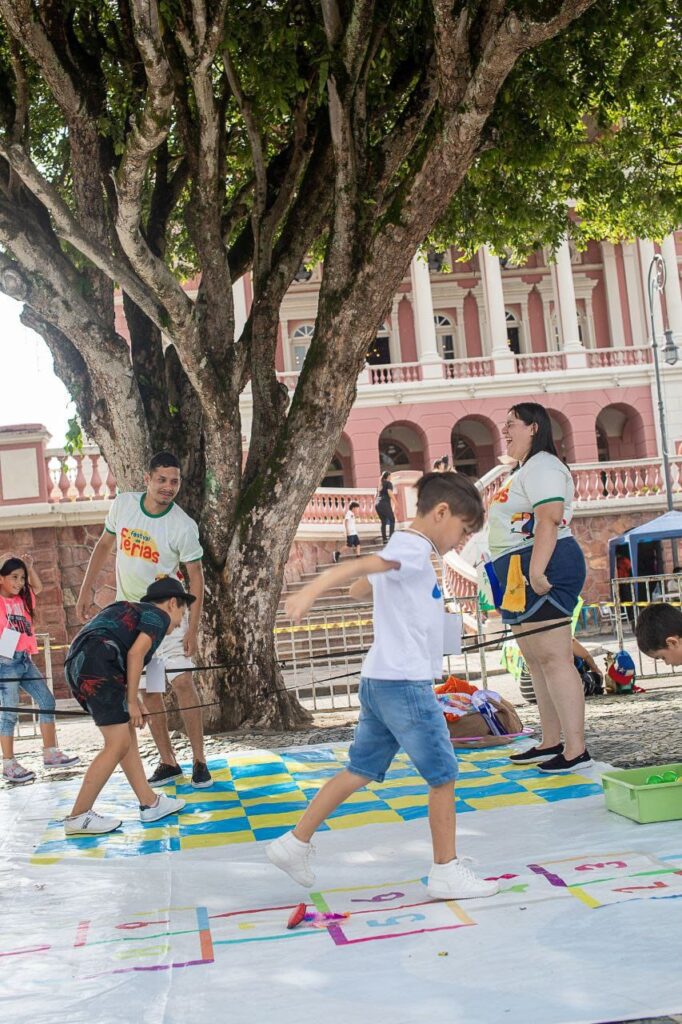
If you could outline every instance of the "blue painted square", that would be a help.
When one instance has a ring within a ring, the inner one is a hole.
[[[280,774],[288,772],[280,758],[276,761],[242,765],[233,765],[229,768],[233,779],[239,779]]]
[[[464,799],[479,798],[510,794],[523,793],[527,791],[521,786],[509,781],[499,783],[491,782],[491,784],[472,787],[467,786],[465,790],[462,790],[462,795]]]
[[[537,778],[541,775],[536,768],[510,768],[497,774],[497,777],[503,777],[509,780],[516,780],[530,778]]]
[[[386,800],[392,798],[397,798],[403,796],[420,796],[425,794],[428,790],[427,784],[411,786],[390,787],[384,784],[373,790],[381,799]]]
[[[477,809],[467,804],[464,800],[456,799],[455,804],[457,814],[476,810]]]
[[[244,817],[234,818],[216,821],[203,822],[190,825],[180,825],[180,837],[192,835],[226,833],[246,831],[251,831],[251,826],[245,815]]]
[[[581,798],[594,795],[598,795],[603,793],[602,787],[598,784],[594,783],[585,783],[545,790],[537,789],[532,792],[549,802],[556,802],[569,799]]]
[[[241,806],[240,801],[235,799],[231,800],[209,801],[207,800],[198,799],[194,800],[188,800],[180,814],[190,814],[195,811],[218,811],[235,809]]]
[[[271,795],[279,793],[297,793],[301,791],[299,787],[291,779],[290,781],[259,787],[250,788],[241,792],[242,797],[248,799],[268,799]]]
[[[245,806],[244,811],[249,816],[268,815],[273,814],[302,812],[308,806],[308,802],[303,798],[297,802],[287,802],[267,803]]]
[[[328,818],[334,818],[381,810],[393,810],[388,805],[379,800],[374,801],[350,803],[340,805]]]
[[[428,816],[428,805],[418,805],[416,806],[399,808],[395,808],[396,813],[399,814],[402,819],[407,821],[411,820],[424,818]]]
[[[253,831],[256,841],[269,841],[275,839],[289,831],[290,831],[291,827],[282,825],[262,828],[254,828]]]

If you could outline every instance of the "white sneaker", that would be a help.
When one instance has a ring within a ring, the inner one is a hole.
[[[66,836],[95,835],[103,835],[117,830],[122,824],[121,820],[106,816],[99,815],[92,809],[79,815],[64,819],[64,830]]]
[[[145,823],[157,821],[167,816],[178,813],[184,808],[186,803],[184,800],[170,797],[164,793],[160,793],[155,803],[149,807],[140,808],[140,820]]]
[[[315,882],[315,877],[309,862],[309,858],[314,852],[314,848],[311,843],[304,843],[297,839],[292,832],[288,832],[278,838],[266,847],[266,855],[272,864],[276,866],[286,873],[300,885],[306,888],[311,888]]]
[[[499,892],[499,885],[497,881],[487,881],[479,877],[458,858],[444,864],[433,864],[428,878],[427,889],[430,896],[435,899],[457,900],[471,898],[480,898],[494,895]]]

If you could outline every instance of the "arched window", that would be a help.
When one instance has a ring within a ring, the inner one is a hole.
[[[450,318],[442,314],[435,314],[434,319],[438,349],[442,359],[447,360],[451,360],[456,359],[454,326]]]
[[[390,333],[385,322],[378,331],[374,341],[367,352],[366,360],[369,365],[386,365],[392,363],[390,347]]]
[[[319,487],[331,487],[342,488],[345,486],[342,461],[339,456],[335,454],[330,463],[325,476],[320,483]]]
[[[410,465],[409,455],[403,446],[396,441],[385,438],[381,438],[379,442],[379,448],[380,464],[382,471]]]
[[[463,435],[454,433],[452,435],[453,469],[466,475],[477,479],[479,475],[476,455],[469,442]]]
[[[514,313],[507,310],[505,318],[506,322],[507,336],[511,351],[517,355],[521,354],[521,337],[520,322]]]
[[[295,329],[292,338],[293,368],[296,372],[301,370],[307,354],[310,343],[314,333],[314,325],[310,324],[303,324]]]

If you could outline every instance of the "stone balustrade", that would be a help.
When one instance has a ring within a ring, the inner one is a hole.
[[[652,351],[650,347],[621,347],[604,349],[587,350],[587,361],[588,367],[604,368],[649,365],[652,361]]]
[[[47,467],[49,481],[52,485],[47,499],[52,503],[60,503],[112,499],[116,493],[116,484],[113,475],[104,458],[96,448],[88,448],[81,454],[72,456],[65,453],[63,449],[51,449],[47,451],[45,460]]]
[[[414,383],[422,380],[422,368],[420,363],[398,363],[392,364],[367,365],[367,373],[367,379],[370,385]]]
[[[566,369],[566,358],[564,352],[548,353],[530,353],[515,355],[516,369],[518,373],[545,372],[559,372]]]
[[[490,376],[494,375],[494,364],[492,358],[480,357],[482,358],[468,358],[443,361],[442,365],[443,373],[443,377],[447,380],[463,379]]]

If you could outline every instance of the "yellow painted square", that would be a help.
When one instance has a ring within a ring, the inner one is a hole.
[[[555,789],[562,788],[569,786],[592,783],[594,780],[572,774],[566,775],[551,775],[547,774],[537,778],[518,779],[518,784],[529,790],[542,789]]]
[[[238,793],[246,792],[250,789],[256,789],[271,785],[276,785],[285,782],[292,782],[291,777],[285,773],[277,773],[279,774],[252,776],[233,780]]]
[[[196,835],[185,835],[180,838],[180,843],[181,849],[202,848],[215,847],[255,841],[255,837],[252,831],[246,831],[239,832],[198,834]]]
[[[392,779],[387,779],[382,783],[373,782],[369,784],[369,789],[380,793],[382,789],[391,789],[401,787],[413,787],[415,783],[426,785],[423,779],[415,771],[415,775],[408,777]]]
[[[464,788],[476,788],[499,784],[500,780],[491,776],[486,778],[477,777],[469,779],[461,777],[461,774],[457,779],[455,784],[457,789]]]
[[[161,840],[170,837],[177,837],[179,833],[178,825],[165,825],[162,824],[155,828],[143,829],[132,831],[119,835],[113,834],[111,839],[122,840],[122,845],[126,845],[130,843],[139,843],[149,841]],[[120,841],[117,845],[121,845]]]
[[[57,856],[53,854],[38,854],[34,855],[30,858],[30,862],[32,865],[43,866],[49,866],[60,862],[64,858],[58,854]]]
[[[380,799],[380,793],[364,790],[353,793],[344,800],[344,804],[353,803],[366,803],[376,799],[377,803]]]
[[[367,825],[396,822],[400,822],[403,820],[398,813],[392,810],[378,809],[380,810],[368,812],[360,812],[356,814],[343,815],[336,818],[327,819],[326,823],[330,829],[336,830],[352,828]]]
[[[283,760],[279,755],[273,753],[272,751],[263,750],[261,751],[253,751],[242,754],[231,754],[227,756],[228,768],[232,765],[244,766],[245,765],[265,764]]]
[[[254,830],[270,827],[281,826],[293,826],[297,824],[305,808],[302,807],[300,812],[294,811],[275,813],[267,815],[255,815],[249,818],[249,823]]]
[[[275,793],[267,796],[249,797],[245,795],[241,796],[241,803],[244,808],[265,803],[271,804],[284,803],[299,803],[304,807],[308,804],[308,799],[301,790],[282,793]]]
[[[428,793],[401,797],[395,797],[385,798],[385,802],[393,809],[399,809],[407,807],[428,805],[429,799]]]
[[[212,792],[209,790],[198,790],[188,794],[179,794],[179,798],[185,800],[187,809],[194,803],[215,802],[226,802],[240,799],[237,793],[220,791],[216,792]]]
[[[542,798],[532,793],[524,792],[515,794],[501,794],[496,796],[472,798],[465,800],[468,805],[479,810],[493,809],[499,807],[531,804],[544,803]]]
[[[244,817],[244,809],[240,806],[234,808],[211,811],[196,811],[193,813],[183,813],[179,815],[178,820],[180,825],[185,826],[190,826],[213,821],[229,820],[235,818]]]

